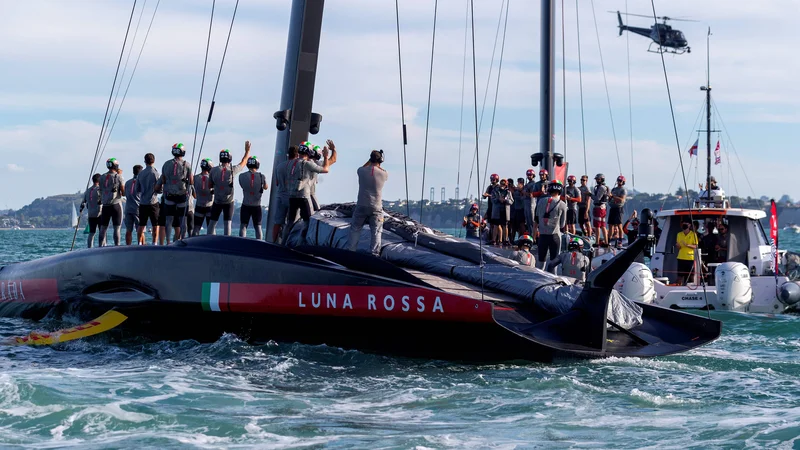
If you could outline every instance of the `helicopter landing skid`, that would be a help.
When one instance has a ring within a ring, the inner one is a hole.
[[[679,55],[686,53],[690,53],[691,51],[690,47],[675,48],[662,46],[654,42],[652,42],[648,48],[648,52],[655,53],[659,54],[668,53]]]

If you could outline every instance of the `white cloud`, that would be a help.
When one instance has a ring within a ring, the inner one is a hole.
[[[23,172],[25,171],[24,167],[18,165],[14,163],[8,163],[6,166],[7,170],[11,172]]]

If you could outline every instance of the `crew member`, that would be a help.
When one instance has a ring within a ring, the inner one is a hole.
[[[188,186],[187,204],[186,213],[182,220],[181,227],[182,233],[180,238],[186,238],[192,236],[194,232],[194,220],[196,201],[196,196],[193,183]]]
[[[268,188],[266,177],[262,173],[257,170],[260,168],[260,162],[256,156],[250,156],[245,164],[249,171],[239,174],[239,183],[243,193],[243,198],[242,205],[240,209],[240,224],[239,237],[246,237],[247,228],[251,219],[255,230],[255,237],[259,240],[263,240],[263,232],[261,226],[263,211],[261,204],[262,195]]]
[[[284,244],[288,237],[288,233],[298,214],[305,224],[301,235],[305,239],[308,224],[313,213],[313,205],[311,199],[311,183],[314,173],[328,173],[332,162],[336,160],[331,154],[336,152],[335,145],[332,140],[327,140],[327,144],[323,149],[322,153],[323,161],[321,166],[310,159],[314,154],[309,142],[303,142],[298,148],[299,157],[285,166],[285,174],[289,196],[289,208],[287,212],[287,221],[284,230]]]
[[[224,225],[224,236],[231,236],[232,221],[234,210],[234,187],[233,183],[234,177],[243,171],[249,158],[251,145],[249,141],[245,141],[245,152],[243,157],[239,164],[234,166],[231,165],[232,157],[230,152],[227,148],[220,151],[219,157],[220,165],[215,167],[211,171],[211,185],[214,189],[214,195],[213,204],[211,210],[211,220],[209,221],[207,234],[212,235],[217,234],[215,229],[221,213],[223,215]]]
[[[533,200],[538,205],[540,199],[547,196],[547,190],[548,186],[549,174],[546,169],[541,169],[539,172],[539,181],[535,183],[532,194]],[[537,242],[539,233],[538,227],[538,223],[534,215],[534,226],[532,238]]]
[[[470,208],[469,213],[463,218],[462,227],[466,227],[466,235],[467,239],[479,239],[482,226],[482,219],[479,212],[479,207],[477,203],[473,203]]]
[[[99,246],[105,246],[107,228],[110,221],[113,223],[114,229],[113,237],[115,246],[119,246],[121,238],[122,211],[122,199],[125,194],[124,185],[124,180],[119,173],[119,165],[116,158],[110,158],[105,162],[109,171],[101,176],[100,185],[101,200],[103,205],[99,231]]]
[[[590,269],[590,262],[588,257],[581,252],[582,243],[578,237],[569,241],[568,246],[568,252],[559,254],[557,258],[549,262],[548,266],[548,270],[555,271],[555,267],[561,264],[561,274],[568,277],[576,279],[577,281],[584,282],[586,278],[586,274]]]
[[[80,206],[81,213],[86,206],[87,210],[87,214],[89,229],[89,234],[87,240],[87,248],[92,248],[94,239],[100,220],[102,206],[101,202],[99,185],[101,176],[99,173],[95,173],[92,177],[92,184],[85,192],[83,200]]]
[[[273,218],[274,223],[272,231],[272,243],[279,243],[285,223],[289,205],[289,198],[287,189],[286,172],[286,166],[299,157],[298,146],[290,146],[287,152],[287,160],[280,163],[274,168],[275,178],[275,182],[277,187],[276,204],[274,205],[275,211]]]
[[[211,184],[210,173],[213,167],[211,158],[204,158],[200,163],[201,173],[194,176],[193,185],[193,195],[196,200],[193,220],[194,224],[191,236],[198,236],[205,221],[206,227],[210,219],[210,215],[214,197],[214,190]]]
[[[525,181],[522,177],[517,179],[516,187],[513,191],[513,209],[512,213],[513,221],[509,230],[509,240],[514,242],[516,236],[521,236],[526,233],[526,223],[524,195],[523,191],[525,183]]]
[[[177,143],[172,146],[171,152],[174,158],[166,161],[163,166],[158,188],[163,188],[165,210],[161,212],[166,216],[164,221],[166,244],[170,244],[172,236],[172,228],[175,227],[175,239],[181,237],[181,223],[186,214],[186,210],[189,191],[189,186],[193,183],[191,169],[187,161],[183,160],[185,153],[184,144]]]
[[[531,236],[534,236],[534,222],[536,202],[532,194],[535,192],[535,187],[536,183],[535,178],[535,171],[529,168],[526,172],[526,183],[523,188],[523,205],[525,217],[525,221],[527,233]]]
[[[147,153],[144,157],[145,167],[138,175],[137,180],[136,189],[140,196],[138,238],[139,242],[144,246],[145,240],[144,234],[149,219],[152,229],[152,245],[156,245],[158,241],[158,230],[160,210],[156,186],[161,176],[155,166],[155,156],[151,153]]]
[[[318,182],[318,173],[314,172],[310,182],[310,198],[313,212],[320,211],[320,206],[316,196],[316,186]],[[319,146],[308,144],[310,150],[309,155],[309,159],[315,162],[319,165],[322,163],[322,157]],[[336,161],[336,154],[334,153],[328,157],[332,166]]]
[[[593,206],[592,214],[593,218],[593,226],[597,231],[597,237],[598,243],[602,241],[609,243],[608,232],[606,227],[607,205],[609,194],[609,190],[605,183],[605,176],[600,172],[595,178],[596,185],[593,190],[591,199]]]
[[[487,199],[487,207],[486,216],[489,220],[489,234],[491,240],[494,232],[493,209],[493,204],[492,197],[494,190],[498,185],[500,178],[498,174],[490,174],[490,184],[482,195],[483,198]],[[490,240],[489,245],[494,244]]]
[[[548,184],[547,189],[549,196],[540,198],[537,207],[537,228],[540,233],[538,243],[538,263],[539,268],[544,269],[548,261],[555,259],[559,256],[561,241],[561,233],[566,230],[566,223],[567,207],[565,203],[561,198],[563,187],[559,181],[554,181]]]
[[[627,237],[628,243],[629,245],[635,241],[638,237],[639,228],[640,222],[638,218],[638,214],[636,210],[634,210],[629,218],[622,227],[624,232]]]
[[[703,261],[707,264],[711,264],[718,263],[718,252],[717,248],[718,242],[718,230],[715,225],[713,219],[706,222],[704,229],[704,234],[700,242],[701,255],[703,256]]]
[[[516,261],[522,265],[527,266],[532,266],[534,258],[530,251],[533,245],[533,239],[527,234],[523,234],[517,242],[517,250],[510,255],[509,259]]]
[[[576,177],[573,175],[569,175],[567,179],[567,185],[564,191],[564,199],[566,202],[568,207],[567,214],[567,233],[576,234],[576,226],[578,214],[578,207],[581,200],[581,193],[576,184]]]
[[[379,255],[381,247],[381,237],[383,225],[382,189],[388,178],[388,172],[380,166],[384,161],[384,154],[382,150],[372,150],[368,161],[361,167],[357,169],[359,188],[356,206],[353,214],[348,243],[348,247],[352,252],[357,250],[360,235],[365,222],[369,222],[371,237],[370,250],[373,255]]]
[[[608,218],[608,225],[610,225],[610,239],[616,239],[616,245],[618,249],[622,246],[624,205],[627,199],[627,191],[624,186],[626,181],[624,176],[620,175],[617,178],[615,187],[611,189],[611,194],[610,199],[611,205]]]
[[[126,198],[124,221],[126,230],[125,239],[126,245],[131,245],[134,231],[138,229],[139,225],[139,217],[140,195],[136,187],[138,180],[138,174],[144,169],[140,164],[133,166],[133,178],[127,181],[124,186]],[[137,244],[141,245],[143,240],[137,233]]]
[[[493,189],[492,200],[493,205],[492,214],[492,220],[494,224],[492,239],[496,245],[510,245],[508,230],[508,223],[511,210],[511,206],[513,203],[513,197],[508,188],[508,183],[506,179],[501,179],[498,186]]]
[[[676,246],[678,249],[677,262],[678,274],[677,285],[685,285],[687,281],[693,272],[695,256],[694,252],[698,245],[697,235],[692,229],[691,223],[687,222],[682,222],[682,231],[678,233],[676,240]]]
[[[592,224],[590,219],[591,203],[592,193],[587,184],[588,182],[588,175],[582,175],[579,188],[581,195],[581,199],[578,210],[578,221],[584,236],[591,238],[593,234]]]
[[[718,227],[719,233],[717,239],[717,243],[715,246],[717,253],[717,261],[721,263],[728,262],[730,255],[738,255],[738,247],[736,237],[729,232],[728,224],[723,222]]]

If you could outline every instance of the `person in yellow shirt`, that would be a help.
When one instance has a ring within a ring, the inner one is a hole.
[[[692,229],[691,223],[687,222],[682,222],[682,231],[678,233],[676,240],[676,246],[678,249],[677,262],[678,274],[677,285],[684,285],[692,273],[694,267],[695,251],[698,245],[697,235]]]

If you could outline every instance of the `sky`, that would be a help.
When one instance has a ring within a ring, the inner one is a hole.
[[[751,2],[676,0],[654,2],[658,15],[690,18],[699,22],[671,22],[687,36],[692,52],[664,57],[678,136],[674,132],[661,57],[647,51],[649,39],[634,35],[618,36],[616,10],[653,15],[649,0],[581,0],[566,3],[562,50],[561,2],[557,0],[556,146],[570,161],[570,174],[625,174],[629,187],[648,192],[673,192],[679,187],[679,152],[683,157],[690,189],[704,176],[687,152],[703,125],[697,122],[705,98],[699,87],[706,84],[706,33],[711,26],[711,85],[716,108],[713,128],[726,131],[714,135],[712,145],[721,140],[722,163],[711,170],[730,195],[800,197],[797,180],[800,89],[795,77],[800,71],[794,0]],[[521,178],[539,146],[539,2],[507,0],[510,9],[499,85],[497,81],[500,44],[493,46],[504,0],[482,0],[474,3],[476,96],[473,92],[471,44],[465,49],[467,0],[439,0],[429,112],[427,107],[434,8],[434,0],[401,0],[400,15],[405,117],[409,132],[407,152],[409,197],[414,201],[445,188],[448,199],[459,185],[461,196],[479,193],[474,175],[475,135],[474,98],[481,121],[478,146],[481,184],[486,173]],[[130,0],[33,1],[1,0],[0,36],[0,208],[18,208],[40,197],[85,189],[132,4]],[[311,141],[335,140],[340,155],[330,174],[321,175],[317,193],[323,203],[355,200],[357,186],[356,171],[374,147],[384,149],[389,177],[383,199],[406,198],[394,2],[387,0],[326,0],[313,111],[324,115],[321,130]],[[116,104],[123,104],[101,159],[117,157],[128,177],[147,151],[155,154],[160,168],[175,141],[199,152],[203,123],[195,143],[195,125],[212,0],[161,0],[153,17],[157,0],[138,0],[128,45],[133,48]],[[241,0],[201,157],[216,159],[220,149],[229,148],[237,162],[249,138],[266,174],[271,174],[276,132],[272,115],[279,107],[290,6],[290,0]],[[201,116],[206,117],[235,0],[217,0]],[[130,79],[150,18],[155,17],[134,76]],[[628,16],[628,25],[650,27],[652,19]],[[579,62],[583,81],[583,110],[579,86]],[[427,162],[423,162],[428,121]],[[585,124],[585,154],[581,118],[582,110]],[[704,137],[699,150],[705,158]]]

